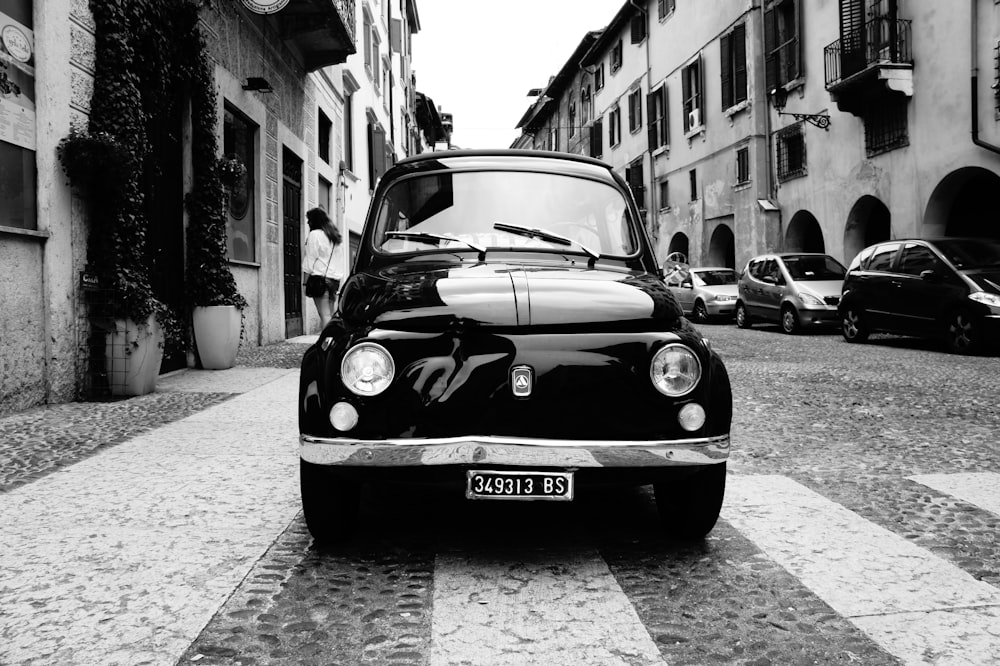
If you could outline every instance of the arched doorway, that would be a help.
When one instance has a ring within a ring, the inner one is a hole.
[[[820,226],[816,219],[810,212],[803,210],[793,215],[789,223],[785,236],[785,250],[792,252],[825,252],[825,244]]]
[[[844,232],[844,256],[845,264],[849,264],[861,250],[875,243],[890,239],[891,235],[891,215],[888,208],[880,200],[873,196],[865,195],[854,204],[848,216]]]
[[[682,254],[685,258],[685,264],[689,259],[690,255],[689,250],[689,240],[685,233],[677,232],[672,237],[668,249],[668,257],[676,253]]]
[[[709,245],[708,260],[708,265],[735,268],[735,249],[734,236],[733,232],[729,226],[725,224],[719,224],[712,234]]]
[[[974,236],[1000,239],[1000,176],[989,170],[979,167],[965,167],[948,174],[937,186],[929,199],[923,220],[922,236],[926,238],[945,236]]]

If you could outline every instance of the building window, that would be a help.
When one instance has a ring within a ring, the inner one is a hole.
[[[866,153],[870,157],[909,145],[908,138],[907,111],[907,101],[905,97],[894,95],[883,100],[878,104],[873,104],[865,110],[862,117],[864,122]]]
[[[617,71],[622,67],[623,44],[620,38],[612,49],[610,59],[610,70],[613,75]]]
[[[372,55],[373,53],[372,45],[373,29],[372,20],[366,8],[363,12],[363,27],[364,51],[364,62],[366,72],[370,79],[374,77],[374,63],[378,61],[373,59]]]
[[[0,3],[0,17],[5,27],[3,31],[5,48],[16,53],[16,58],[3,52],[3,75],[5,82],[3,93],[0,97],[0,226],[33,230],[37,229],[36,190],[36,168],[35,73],[36,61],[32,15],[34,3],[29,0]],[[5,271],[15,269],[4,267]]]
[[[642,158],[638,158],[627,166],[625,172],[625,179],[631,190],[636,201],[637,206],[642,210],[646,210],[645,199],[644,172]]]
[[[568,135],[571,137],[575,135],[576,131],[577,113],[575,101],[569,101],[568,114],[569,123],[568,130]]]
[[[353,171],[355,166],[354,145],[353,141],[354,97],[354,92],[345,92],[344,109],[344,133],[343,160],[347,170]]]
[[[227,105],[224,109],[223,138],[223,152],[225,156],[238,158],[246,167],[246,176],[237,188],[230,190],[227,200],[227,243],[228,257],[233,260],[252,262],[256,260],[255,249],[256,245],[255,184],[255,149],[257,126],[237,111]]]
[[[646,14],[644,10],[640,10],[631,18],[630,28],[631,44],[639,44],[647,37],[646,26]]]
[[[601,157],[603,153],[603,117],[596,120],[591,128],[590,139],[590,156],[595,157]]]
[[[994,92],[995,111],[1000,118],[1000,42],[999,40],[994,48],[994,82],[992,88]]]
[[[674,12],[675,8],[676,0],[658,0],[658,19],[662,20]]]
[[[604,64],[602,60],[596,67],[594,74],[594,80],[595,90],[600,91],[604,86]]]
[[[387,166],[385,132],[373,117],[369,117],[367,125],[369,168],[368,166],[369,186],[369,190],[374,190],[376,184],[379,178],[385,173]]]
[[[546,149],[550,151],[559,151],[559,140],[558,125],[548,128],[547,137]],[[558,118],[556,118],[554,122],[558,123]]]
[[[801,75],[800,69],[799,38],[798,32],[799,20],[798,0],[776,0],[771,2],[764,15],[765,73],[767,92],[796,79]]]
[[[318,150],[319,157],[328,164],[330,163],[331,145],[332,129],[333,125],[332,122],[322,109],[318,109],[318,126],[317,130]]]
[[[661,180],[658,185],[659,195],[659,210],[669,210],[670,206],[668,180]]]
[[[781,182],[806,175],[806,151],[802,120],[776,132],[777,170],[778,178]]]
[[[590,86],[587,86],[581,90],[581,114],[582,112],[581,124],[586,125],[591,119],[591,93]]]
[[[697,59],[682,69],[682,77],[683,117],[685,133],[702,127],[704,123],[703,110],[701,55]]]
[[[722,109],[725,110],[747,100],[747,95],[746,24],[740,24],[734,28],[732,32],[720,38],[721,60],[721,67]]]
[[[629,130],[634,133],[642,126],[641,95],[641,89],[637,89],[628,95],[628,110]]]
[[[698,199],[697,176],[696,169],[691,169],[689,173],[690,201],[694,202]]]
[[[619,107],[615,107],[610,113],[609,120],[609,145],[613,147],[618,145],[621,140],[621,112]]]
[[[372,52],[371,56],[372,68],[372,80],[376,94],[381,95],[381,91],[382,87],[381,83],[383,74],[381,70],[380,41],[377,33],[373,29],[371,40],[371,44]]]
[[[749,147],[744,146],[736,150],[736,185],[748,184],[750,180],[750,170]]]
[[[321,176],[318,179],[318,205],[328,212],[333,210],[332,191],[332,184],[327,180]]]
[[[665,85],[652,92],[647,97],[648,147],[651,152],[660,147],[668,145],[667,120],[667,89]]]

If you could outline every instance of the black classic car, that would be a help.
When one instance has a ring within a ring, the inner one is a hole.
[[[401,160],[378,182],[351,274],[341,289],[338,312],[304,356],[301,367],[299,405],[301,488],[305,520],[316,542],[338,541],[355,524],[362,482],[428,482],[451,484],[469,500],[571,500],[585,484],[652,484],[662,523],[675,537],[700,539],[714,527],[723,501],[732,409],[730,381],[723,362],[683,313],[665,283],[628,186],[606,163],[586,157],[548,152],[497,150],[436,152]]]

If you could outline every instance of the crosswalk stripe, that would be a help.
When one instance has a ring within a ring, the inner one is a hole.
[[[1000,591],[943,559],[878,526],[784,476],[729,476],[724,518],[839,613],[847,618],[885,649],[907,663],[983,664],[1000,662]]]
[[[1000,515],[1000,474],[989,472],[965,473],[916,475],[907,477],[916,482],[947,494],[995,514]]]
[[[431,666],[455,664],[483,664],[506,666],[572,664],[576,666],[622,664],[633,666],[664,664],[659,652],[629,600],[597,551],[586,547],[563,551],[522,550],[485,555],[450,553],[439,554],[435,566],[432,628]]]

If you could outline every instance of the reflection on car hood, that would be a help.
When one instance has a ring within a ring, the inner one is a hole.
[[[715,285],[708,285],[695,288],[702,292],[713,296],[724,295],[729,295],[735,297],[738,295],[738,285],[734,283],[735,284]]]
[[[817,295],[821,298],[831,296],[840,296],[842,292],[843,280],[831,280],[829,281],[797,281],[796,284],[801,290]]]
[[[974,270],[965,271],[965,275],[972,280],[985,291],[992,293],[1000,294],[1000,271],[994,268]]]
[[[347,281],[341,294],[341,313],[350,324],[404,330],[439,330],[457,323],[490,326],[544,326],[589,324],[602,327],[644,327],[652,330],[669,328],[680,315],[680,307],[660,279],[645,273],[595,268],[523,266],[515,263],[440,264],[423,262],[418,264],[402,264],[377,272],[356,274]]]

